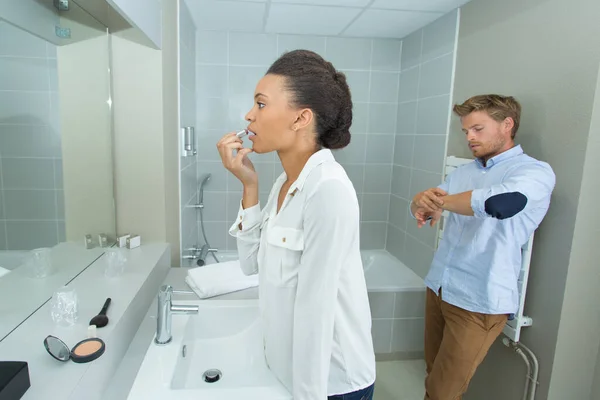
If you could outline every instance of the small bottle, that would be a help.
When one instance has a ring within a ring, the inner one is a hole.
[[[87,337],[90,338],[96,338],[97,336],[97,329],[96,325],[89,325],[88,328],[87,333]]]

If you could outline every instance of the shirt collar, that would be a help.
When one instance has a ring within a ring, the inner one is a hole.
[[[480,159],[476,159],[477,164],[482,168],[490,168],[499,163],[503,161],[520,155],[524,153],[521,145],[516,145],[510,149],[492,158],[487,161],[486,165],[485,167]]]
[[[335,159],[330,149],[322,149],[313,154],[307,161],[296,181],[291,185],[288,191],[288,194],[294,193],[298,190],[302,190],[305,182],[310,173],[318,166],[326,162],[335,161]],[[283,183],[287,177],[284,171],[279,178]]]

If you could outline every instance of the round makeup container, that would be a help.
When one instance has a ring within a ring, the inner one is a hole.
[[[59,361],[66,362],[70,360],[76,363],[85,363],[90,362],[100,357],[105,352],[105,344],[100,338],[91,338],[83,340],[78,343],[70,350],[64,342],[56,337],[50,335],[44,339],[44,345],[46,349],[51,356]]]

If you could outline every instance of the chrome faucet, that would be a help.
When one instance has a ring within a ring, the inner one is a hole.
[[[154,340],[157,345],[165,345],[171,342],[172,338],[171,329],[172,314],[197,314],[200,308],[196,305],[178,305],[172,304],[172,294],[195,294],[191,291],[179,291],[173,290],[172,286],[168,285],[164,285],[160,287],[158,295],[158,304],[157,325],[156,336]]]
[[[181,256],[183,260],[184,259],[197,260],[197,264],[200,266],[204,266],[206,263],[206,259],[209,253],[214,253],[218,252],[218,248],[211,248],[205,243],[201,248],[194,247],[185,249],[193,254]]]
[[[209,248],[207,244],[204,244],[200,250],[200,251],[197,258],[198,258],[197,265],[202,266],[206,264],[206,258],[209,253],[214,253],[218,251],[218,249],[214,248]]]

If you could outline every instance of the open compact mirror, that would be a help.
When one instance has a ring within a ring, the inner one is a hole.
[[[85,363],[90,362],[100,357],[105,352],[105,344],[100,338],[90,338],[79,342],[70,350],[68,346],[61,340],[49,334],[44,341],[44,345],[49,354],[58,361],[66,362],[70,360],[76,363]]]

